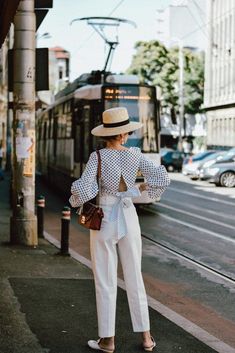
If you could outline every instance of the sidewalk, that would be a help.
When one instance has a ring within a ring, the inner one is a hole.
[[[94,286],[92,273],[88,268],[72,258],[58,256],[58,249],[43,239],[40,239],[39,246],[35,249],[19,246],[9,246],[9,218],[11,214],[8,197],[9,178],[4,180],[0,182],[0,313],[0,353],[87,353],[92,351],[87,345],[88,339],[97,339],[97,328]],[[158,348],[155,352],[168,353],[178,352],[185,353],[211,353],[215,351],[196,339],[152,309],[150,309],[150,314],[152,333],[156,339]],[[139,335],[132,331],[125,290],[118,288],[117,317],[117,328],[116,353],[134,353],[143,352]]]

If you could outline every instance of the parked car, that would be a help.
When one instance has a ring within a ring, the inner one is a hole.
[[[203,164],[200,170],[199,175],[200,179],[203,180],[207,180],[211,178],[211,174],[207,174],[208,168],[212,166],[215,163],[222,163],[233,162],[233,158],[235,157],[235,148],[232,148],[232,149],[218,153],[216,157],[217,161],[209,160]],[[212,155],[212,159],[213,157],[215,155]]]
[[[172,172],[176,170],[179,171],[181,171],[183,162],[185,155],[183,152],[176,150],[166,149],[162,148],[160,152],[161,160],[161,164],[165,166],[167,170],[167,171]]]
[[[215,152],[214,150],[210,150],[202,152],[190,157],[189,158],[183,165],[182,169],[182,173],[185,175],[193,175],[201,162],[207,157]]]
[[[234,161],[235,155],[235,147],[230,149],[225,153],[225,154],[221,160],[220,159],[219,163],[230,162]]]
[[[218,162],[207,168],[206,173],[209,177],[209,182],[211,182],[218,186],[233,187],[235,187],[235,159],[231,162],[225,162],[221,163],[221,161]]]
[[[218,151],[211,154],[205,158],[199,163],[197,167],[192,173],[189,177],[193,180],[201,179],[202,180],[206,180],[206,178],[204,174],[205,173],[205,169],[209,168],[212,165],[218,161],[223,158],[227,151]]]

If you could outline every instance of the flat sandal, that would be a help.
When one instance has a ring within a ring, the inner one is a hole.
[[[149,352],[153,351],[156,346],[156,343],[153,337],[151,335],[151,339],[153,343],[150,347],[144,347],[143,345],[143,349],[146,351],[150,351]]]
[[[89,340],[88,342],[88,346],[93,349],[96,350],[102,351],[106,353],[112,353],[114,352],[114,348],[113,350],[105,349],[107,348],[102,348],[99,344],[101,343],[102,339],[103,338],[98,339],[97,341],[93,340]]]

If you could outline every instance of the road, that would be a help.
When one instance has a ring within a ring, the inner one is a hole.
[[[154,300],[173,311],[175,315],[179,315],[231,346],[235,348],[235,272],[234,268],[235,260],[235,189],[217,188],[205,182],[192,181],[178,173],[171,173],[171,185],[164,194],[160,202],[147,207],[142,207],[138,210],[143,236],[143,252],[142,267],[147,294]],[[38,193],[46,195],[47,205],[45,230],[59,241],[60,235],[60,214],[63,204],[60,197],[51,192],[44,184],[38,183]],[[88,232],[78,225],[74,216],[71,223],[70,242],[71,249],[84,259],[90,260]],[[118,275],[122,279],[121,268]]]
[[[152,217],[143,213],[142,222],[142,233],[154,234],[154,239],[208,266],[213,268],[231,278],[235,279],[234,257],[235,241],[235,190],[223,188],[209,187],[207,183],[200,184],[200,182],[189,183],[187,178],[174,174],[171,185],[163,196],[161,202],[155,204],[144,208],[148,212],[149,211],[156,216]],[[155,226],[160,231],[154,231]],[[158,221],[156,225],[156,217],[158,217]],[[206,190],[202,188],[203,184]],[[222,195],[223,191],[226,195]]]

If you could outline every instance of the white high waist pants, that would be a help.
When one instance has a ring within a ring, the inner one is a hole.
[[[124,276],[133,329],[136,332],[144,332],[150,329],[147,299],[141,271],[142,242],[138,217],[134,205],[129,197],[129,207],[124,207],[123,212],[126,223],[126,228],[127,234],[118,240],[117,227],[118,220],[110,222],[109,217],[112,210],[113,206],[118,199],[114,196],[106,195],[101,197],[100,202],[104,212],[101,229],[100,231],[90,231],[90,243],[92,264],[95,282],[97,311],[98,317],[98,333],[100,337],[108,337],[115,336],[116,297],[117,295],[117,267],[118,263],[117,250],[121,262]]]

